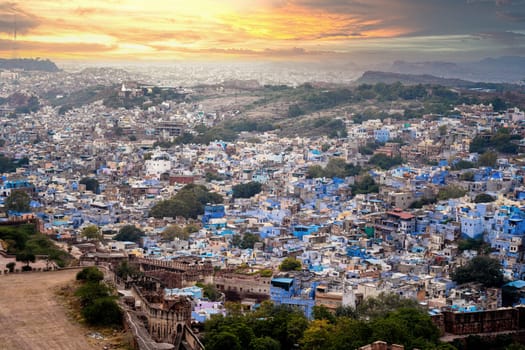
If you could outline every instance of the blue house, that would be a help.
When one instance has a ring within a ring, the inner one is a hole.
[[[314,298],[315,288],[301,289],[298,285],[294,278],[287,278],[279,277],[271,279],[270,292],[270,299],[277,305],[287,305],[301,309],[307,318],[311,319],[314,305],[315,307],[315,302]]]
[[[225,216],[225,209],[224,205],[206,205],[204,209],[204,213],[202,219],[202,223],[205,224],[209,223],[210,219],[215,219],[224,218]]]
[[[292,234],[296,237],[301,240],[303,239],[303,236],[308,235],[315,233],[319,230],[319,226],[315,225],[306,226],[304,225],[295,225],[293,228]]]

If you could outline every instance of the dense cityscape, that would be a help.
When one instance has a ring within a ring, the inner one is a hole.
[[[183,1],[141,0],[0,1],[0,350],[131,350],[347,350],[525,350],[525,2],[520,0],[327,0]]]

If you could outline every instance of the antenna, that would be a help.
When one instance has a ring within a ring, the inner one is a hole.
[[[16,12],[14,12],[13,27],[13,46],[12,50],[13,50],[12,56],[14,56],[11,58],[16,59],[17,57],[17,42],[16,44],[17,36],[17,16]]]

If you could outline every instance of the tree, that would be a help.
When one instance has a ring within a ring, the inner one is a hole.
[[[449,185],[447,186],[441,187],[438,192],[437,197],[438,200],[447,200],[451,198],[459,198],[464,196],[467,192],[468,191],[459,186],[455,185]]]
[[[387,170],[393,167],[394,166],[399,165],[403,163],[403,159],[399,156],[395,157],[390,157],[384,154],[378,153],[380,154],[376,154],[371,157],[368,163],[372,165],[376,165],[378,167],[382,169]]]
[[[378,193],[379,191],[379,187],[378,185],[372,177],[368,174],[364,176],[363,176],[361,180],[356,182],[352,187],[352,193],[355,194],[359,194]]]
[[[370,320],[384,317],[391,312],[401,308],[417,308],[418,306],[417,302],[411,299],[403,298],[397,294],[393,293],[385,293],[381,292],[377,297],[369,297],[364,300],[357,307],[356,312],[359,319],[366,320]]]
[[[4,206],[8,210],[18,212],[31,212],[30,205],[31,197],[25,192],[21,190],[13,190],[10,194],[5,200]]]
[[[226,331],[222,331],[221,333],[215,334],[210,337],[208,337],[205,343],[206,349],[211,350],[222,350],[226,349],[231,350],[242,350],[241,345],[238,337],[234,334],[230,332]]]
[[[355,166],[355,165],[351,163],[347,163],[341,158],[331,158],[325,168],[318,165],[310,166],[307,171],[306,178],[316,178],[327,177],[332,178],[336,177],[343,178],[350,176],[354,176],[359,174],[362,169],[359,165]]]
[[[103,272],[98,269],[98,268],[94,266],[90,266],[85,268],[78,272],[76,276],[76,280],[78,280],[88,282],[94,282],[98,283],[98,282],[103,280],[104,276]]]
[[[328,347],[329,342],[332,337],[334,329],[334,326],[327,321],[328,320],[315,320],[311,322],[309,326],[305,331],[300,341],[301,348],[307,350],[319,350]]]
[[[255,243],[260,242],[259,237],[257,234],[249,233],[251,232],[247,232],[243,234],[242,239],[240,235],[233,235],[231,241],[231,245],[235,247],[238,247],[242,249],[253,249]]]
[[[326,320],[333,324],[335,323],[336,319],[336,318],[325,305],[317,305],[313,307],[312,313],[313,319],[318,320]]]
[[[300,261],[295,258],[291,257],[286,257],[279,266],[280,271],[300,271],[302,267],[302,265]]]
[[[496,165],[497,157],[497,153],[492,151],[487,151],[479,156],[478,163],[479,166],[484,166],[493,167]]]
[[[496,199],[494,197],[485,193],[482,193],[475,196],[474,201],[476,203],[487,203],[492,202]]]
[[[486,287],[501,287],[505,282],[502,270],[502,267],[498,260],[493,259],[487,256],[476,256],[464,266],[456,268],[456,269],[451,275],[452,280],[459,284],[462,284],[470,282],[475,282],[480,283]]]
[[[258,182],[252,181],[250,182],[236,185],[232,187],[233,194],[233,198],[249,198],[261,192],[262,188],[262,185]]]
[[[271,337],[266,336],[259,338],[254,338],[251,342],[249,347],[253,350],[280,350],[281,346],[279,342]]]
[[[79,298],[81,306],[88,306],[93,304],[97,299],[104,298],[110,296],[110,289],[104,284],[97,282],[91,282],[87,281],[87,282],[83,284],[76,290],[75,295]]]
[[[89,225],[89,226],[84,227],[81,232],[81,235],[86,238],[92,240],[98,240],[102,239],[102,235],[98,226],[93,225]]]
[[[172,241],[176,238],[180,239],[181,240],[188,240],[190,235],[190,234],[179,226],[177,225],[169,225],[163,230],[161,234],[162,240],[167,241]]]
[[[101,297],[103,298],[98,298],[90,305],[88,305],[82,309],[82,314],[86,321],[88,323],[92,325],[106,326],[117,325],[122,325],[122,318],[123,314],[120,308],[116,302],[114,297]]]
[[[94,193],[97,193],[99,189],[99,182],[95,178],[85,177],[86,178],[82,178],[79,182],[80,184],[84,184],[86,186],[86,190],[90,191]]]
[[[212,301],[216,301],[220,299],[221,295],[220,291],[212,284],[203,284],[198,282],[195,286],[202,288],[204,297],[207,298]]]
[[[125,225],[120,229],[118,233],[114,238],[114,240],[121,241],[125,241],[139,243],[142,237],[145,235],[143,231],[138,228],[134,225]]]
[[[16,261],[20,261],[26,263],[26,266],[22,267],[23,271],[27,271],[31,270],[31,267],[28,265],[32,262],[34,263],[36,259],[35,255],[32,252],[28,251],[23,251],[17,254],[16,255]]]
[[[139,269],[132,265],[131,265],[126,261],[122,261],[116,269],[115,273],[119,278],[126,279],[129,277],[135,277],[139,276],[143,274]]]
[[[210,192],[206,187],[201,185],[189,184],[179,190],[175,196],[170,199],[161,201],[155,204],[150,211],[149,216],[157,218],[182,216],[182,217],[195,219],[204,213],[204,206],[209,203],[216,204],[222,203],[223,199],[221,195],[217,193]]]

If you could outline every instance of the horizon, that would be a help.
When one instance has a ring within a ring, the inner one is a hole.
[[[281,62],[377,64],[399,60],[412,62],[437,61],[462,62],[475,61],[490,57],[513,56],[525,57],[525,1],[521,0],[362,0],[255,0],[249,4],[239,0],[223,0],[220,7],[213,0],[201,0],[188,3],[177,0],[166,3],[161,0],[142,1],[138,0],[75,0],[71,1],[27,0],[23,2],[0,2],[0,58],[40,57],[59,62],[157,63],[190,62]]]

